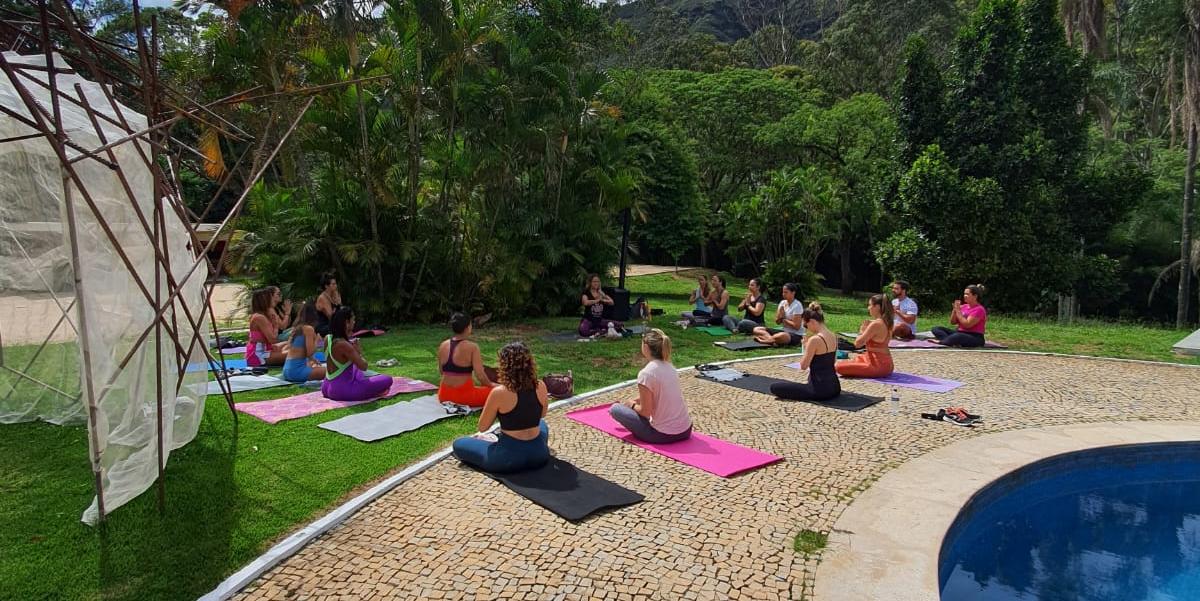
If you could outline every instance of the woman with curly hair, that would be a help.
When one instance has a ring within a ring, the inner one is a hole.
[[[671,340],[661,329],[652,329],[643,336],[641,351],[648,363],[639,373],[637,379],[638,399],[613,404],[610,409],[611,416],[640,440],[653,444],[663,444],[681,441],[691,436],[692,424],[679,382],[678,372],[670,362],[671,354]]]
[[[549,462],[548,429],[543,419],[548,407],[548,395],[545,385],[537,378],[536,365],[528,347],[523,342],[511,342],[498,352],[499,386],[493,388],[487,399],[479,419],[476,435],[456,439],[452,446],[454,455],[461,461],[486,472],[509,473],[539,468]],[[487,433],[498,418],[500,423],[498,436]]]

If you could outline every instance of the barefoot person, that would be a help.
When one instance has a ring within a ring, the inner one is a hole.
[[[764,326],[765,298],[762,293],[762,284],[759,278],[749,280],[747,296],[737,305],[737,310],[743,311],[743,317],[740,321],[732,315],[727,315],[723,320],[723,325],[732,332],[740,332],[746,334],[752,333],[756,327]]]
[[[835,369],[838,374],[845,377],[876,378],[889,376],[895,370],[888,345],[892,335],[892,306],[885,295],[877,294],[869,297],[867,305],[871,319],[863,323],[854,344],[856,348],[866,348],[866,352],[858,354],[853,358],[836,362]]]
[[[891,291],[893,295],[892,308],[894,326],[892,332],[894,338],[905,340],[911,340],[918,331],[917,324],[917,318],[919,311],[917,303],[908,295],[909,285],[906,281],[896,280],[891,284]]]
[[[790,382],[773,383],[770,388],[771,393],[782,399],[791,400],[824,401],[837,397],[841,392],[839,379],[834,367],[836,358],[837,340],[833,333],[825,326],[825,319],[819,303],[813,302],[800,316],[807,333],[804,340],[804,352],[801,362],[801,369],[809,371],[808,383]]]
[[[313,380],[323,380],[326,374],[326,369],[323,363],[317,361],[315,356],[317,347],[318,336],[315,331],[315,325],[318,314],[314,302],[306,302],[301,307],[293,326],[289,348],[282,372],[283,379],[295,383],[301,383]]]
[[[331,334],[326,337],[326,375],[321,386],[321,392],[327,398],[335,401],[348,402],[364,401],[378,397],[386,392],[393,383],[393,377],[385,374],[368,377],[364,372],[369,368],[357,340],[351,342],[349,334],[354,331],[355,322],[354,313],[350,307],[342,306],[334,314],[330,323]]]
[[[494,385],[489,378],[483,365],[479,346],[470,339],[473,332],[472,319],[463,313],[454,313],[450,319],[450,326],[454,336],[438,345],[437,357],[441,378],[438,394],[439,400],[471,407],[483,407]],[[477,387],[474,378],[480,383]]]
[[[783,299],[778,305],[775,317],[775,323],[781,325],[783,329],[768,328],[761,326],[756,327],[751,331],[755,339],[761,343],[776,346],[794,346],[801,343],[805,334],[805,328],[802,324],[801,314],[804,310],[802,301],[797,298],[798,286],[793,283],[788,283],[783,286],[781,293]]]
[[[262,288],[253,292],[251,299],[252,314],[248,326],[249,332],[245,357],[247,367],[282,366],[286,358],[288,347],[287,342],[277,342],[278,332],[275,325],[275,310],[272,304],[274,293],[268,288]]]
[[[587,284],[581,296],[581,302],[584,312],[578,331],[581,336],[588,337],[604,333],[611,328],[620,331],[624,326],[620,322],[604,318],[603,314],[606,306],[612,306],[614,303],[613,299],[603,292],[599,275],[593,273],[588,276]]]
[[[461,461],[484,471],[495,473],[508,473],[535,469],[549,462],[548,429],[543,419],[548,407],[548,394],[544,383],[537,378],[536,365],[529,349],[522,342],[513,342],[499,350],[499,385],[491,391],[480,415],[476,435],[456,439],[452,446],[453,454]],[[499,418],[500,432],[494,436],[486,433]]]
[[[937,326],[933,328],[934,342],[947,346],[968,347],[982,347],[985,343],[984,335],[987,319],[987,311],[980,302],[982,296],[985,292],[985,288],[979,284],[967,286],[964,290],[962,300],[954,300],[951,316],[951,323],[957,326],[957,330],[953,331],[943,326]]]
[[[611,416],[640,440],[654,444],[672,443],[686,439],[691,435],[692,425],[680,385],[677,369],[670,363],[671,351],[671,340],[661,329],[652,329],[643,336],[641,353],[649,361],[637,376],[639,397],[635,399],[613,404],[610,409]]]

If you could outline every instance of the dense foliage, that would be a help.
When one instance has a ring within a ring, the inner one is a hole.
[[[348,0],[188,0],[178,9],[153,9],[165,29],[163,71],[168,82],[208,101],[253,88],[223,115],[258,138],[254,145],[210,131],[183,132],[209,159],[188,164],[183,174],[194,208],[216,193],[223,213],[310,96],[315,102],[251,196],[229,266],[311,295],[318,272],[334,269],[354,304],[384,318],[435,319],[452,309],[535,314],[572,310],[574,293],[586,272],[607,270],[617,260],[621,215],[632,215],[635,258],[645,261],[705,264],[780,280],[872,290],[891,277],[908,277],[925,297],[948,298],[968,283],[983,282],[998,309],[1051,312],[1055,306],[1124,317],[1170,319],[1174,314],[1186,141],[1200,94],[1200,13],[1184,0],[1106,3],[1099,0],[858,0],[799,4],[782,0],[649,0],[599,7],[581,0],[438,0],[355,2]],[[133,31],[126,0],[78,2],[101,35],[130,47]],[[215,181],[229,171],[234,183],[219,193]]]

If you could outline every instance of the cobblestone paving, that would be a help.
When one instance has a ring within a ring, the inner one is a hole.
[[[818,557],[805,557],[792,550],[793,537],[803,529],[828,531],[859,492],[892,467],[954,441],[990,432],[1070,423],[1138,419],[1196,419],[1200,414],[1200,369],[1061,357],[937,350],[896,353],[897,370],[964,381],[967,385],[945,395],[901,389],[902,415],[892,415],[886,401],[856,413],[785,401],[682,375],[697,431],[783,456],[785,461],[726,480],[625,443],[562,417],[562,409],[547,416],[555,455],[647,496],[644,502],[571,524],[536,506],[486,477],[447,460],[396,488],[259,579],[239,595],[240,599],[373,598],[479,599],[802,599],[811,593]],[[970,429],[917,418],[917,413],[959,404],[985,416],[984,425]],[[734,366],[744,371],[798,380],[800,372],[783,366],[792,359],[770,358]],[[844,381],[844,389],[884,397],[886,388],[872,383]],[[627,387],[571,408],[607,403],[631,395]]]

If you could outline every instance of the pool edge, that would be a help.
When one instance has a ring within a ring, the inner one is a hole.
[[[942,540],[963,506],[981,489],[1014,470],[1056,455],[1113,445],[1200,440],[1200,421],[1128,421],[1092,423],[1005,431],[967,439],[933,450],[890,471],[860,496],[843,513],[834,526],[816,572],[814,601],[839,601],[847,599],[888,599],[892,601],[938,601],[938,565]]]

